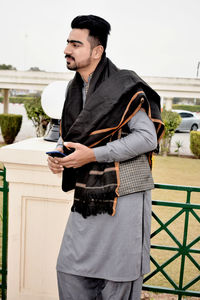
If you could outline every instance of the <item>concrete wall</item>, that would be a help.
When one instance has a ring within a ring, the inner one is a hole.
[[[0,161],[4,162],[7,172],[7,180],[9,183],[9,219],[8,242],[8,283],[7,300],[58,300],[56,272],[56,261],[63,234],[72,203],[73,192],[65,193],[61,191],[61,176],[51,174],[47,166],[47,157],[45,152],[54,149],[56,143],[47,142],[40,138],[34,138],[0,148]]]

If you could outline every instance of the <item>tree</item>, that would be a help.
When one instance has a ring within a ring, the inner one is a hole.
[[[32,67],[27,71],[43,71],[39,69],[41,68],[37,67]]]
[[[16,68],[11,65],[4,64],[0,64],[0,70],[18,70]]]
[[[181,118],[179,114],[175,112],[170,111],[166,111],[165,108],[162,113],[162,119],[164,123],[165,127],[165,132],[161,142],[161,153],[162,155],[166,155],[169,154],[170,150],[172,136],[174,135],[176,129],[179,125],[181,122]]]
[[[47,127],[47,126],[50,120],[50,119],[45,113],[42,108],[41,103],[41,99],[39,98],[33,98],[24,102],[24,104],[27,114],[28,118],[32,121],[36,129],[36,133],[37,137],[45,136],[44,135],[46,131]]]

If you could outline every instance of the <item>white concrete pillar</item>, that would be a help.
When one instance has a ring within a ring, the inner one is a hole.
[[[4,113],[8,113],[9,99],[9,89],[3,89],[4,99],[3,97],[4,110],[3,111]]]
[[[168,111],[172,110],[172,108],[173,98],[164,98],[164,101],[165,105],[164,105],[166,110]]]

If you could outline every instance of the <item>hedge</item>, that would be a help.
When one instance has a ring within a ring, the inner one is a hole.
[[[190,148],[193,154],[198,158],[200,158],[200,131],[191,131],[190,134]]]
[[[14,141],[17,135],[20,130],[22,123],[22,115],[10,114],[0,114],[0,122],[1,132],[4,140],[6,144],[12,144]]]
[[[17,97],[9,97],[9,103],[20,103],[18,104],[24,103],[28,100],[38,99],[37,98],[39,97],[27,96],[19,96]],[[0,103],[3,103],[3,97],[0,97]]]
[[[174,109],[179,110],[177,109],[181,110],[185,110],[193,112],[200,112],[200,105],[185,105],[177,104],[173,104],[172,107]]]

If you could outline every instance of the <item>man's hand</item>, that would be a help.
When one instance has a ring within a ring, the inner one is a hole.
[[[52,173],[56,174],[61,173],[64,169],[62,165],[60,165],[56,157],[52,158],[54,157],[49,156],[48,157],[47,162],[48,160],[48,165],[49,169],[53,172]],[[56,148],[56,150],[62,152],[63,154],[63,149],[61,147],[57,147],[59,148]]]
[[[64,167],[69,168],[77,168],[82,166],[86,164],[91,162],[96,161],[96,160],[93,149],[79,143],[67,142],[63,144],[65,145],[64,146],[68,148],[74,148],[75,150],[73,153],[63,158],[55,158],[56,163],[56,165],[58,161],[58,165],[62,168]]]

